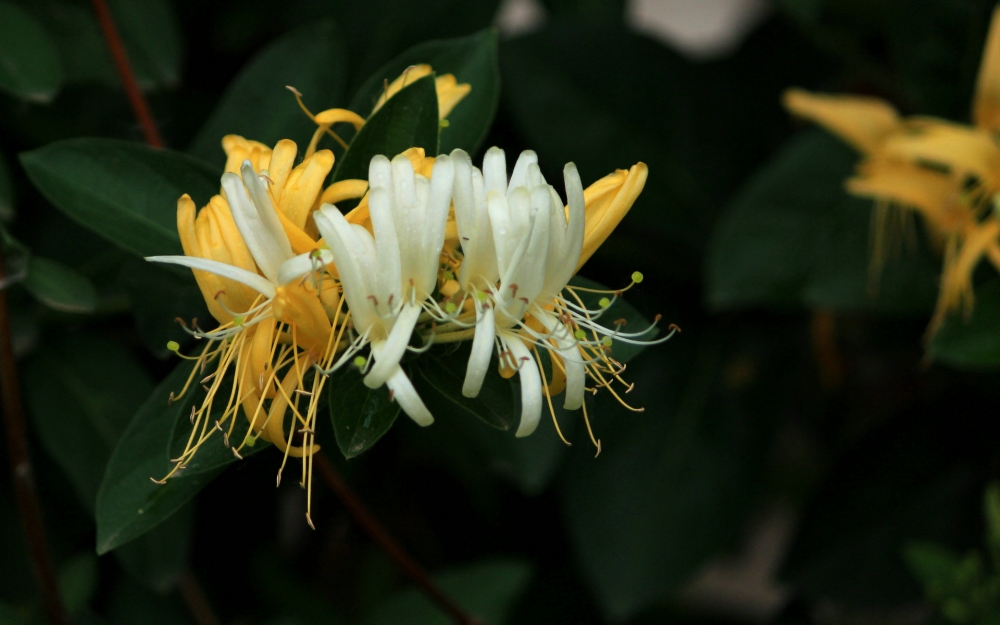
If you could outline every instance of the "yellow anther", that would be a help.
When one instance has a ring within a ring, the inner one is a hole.
[[[358,356],[354,357],[353,364],[359,368],[363,368],[367,363],[367,359],[363,356]]]
[[[245,320],[245,319],[242,315],[238,315],[233,318],[233,325],[236,326],[242,326]]]
[[[644,277],[642,273],[638,271],[634,271],[631,277],[633,282],[637,284],[642,282]]]
[[[244,441],[244,442],[248,447],[252,447],[256,444],[257,437],[253,436],[247,436]]]
[[[485,301],[487,297],[486,293],[482,291],[478,291],[476,294],[476,299],[480,301]]]
[[[606,297],[604,297],[600,299],[598,303],[601,308],[607,308],[611,303],[610,299]],[[634,279],[634,274],[633,277]]]
[[[169,341],[167,344],[167,349],[172,352],[176,352],[179,350],[180,346],[176,341]]]
[[[454,302],[447,302],[444,307],[444,309],[448,314],[452,313],[456,311],[457,307]]]
[[[609,347],[612,345],[613,341],[610,337],[605,336],[602,340],[602,344],[605,346]]]
[[[574,336],[579,340],[583,340],[586,338],[586,334],[583,330],[578,328],[574,333]]]
[[[445,128],[449,126],[450,122],[446,119],[440,119],[439,124],[440,128]]]

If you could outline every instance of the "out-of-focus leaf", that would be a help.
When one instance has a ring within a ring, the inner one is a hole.
[[[89,334],[77,334],[68,336],[39,348],[27,361],[24,373],[25,394],[34,424],[46,449],[74,486],[82,504],[89,510],[93,510],[106,463],[120,436],[154,387],[141,365],[116,342]]]
[[[524,590],[531,575],[531,567],[526,563],[518,561],[488,561],[459,568],[433,576],[437,586],[464,609],[472,617],[486,625],[503,625],[514,603]],[[402,622],[411,625],[446,625],[452,622],[452,618],[442,611],[423,594],[414,589],[409,589],[392,596],[363,621],[364,625],[397,625]]]
[[[0,89],[24,100],[43,103],[51,100],[60,87],[63,77],[62,68],[54,42],[43,26],[35,18],[10,2],[0,2]]]
[[[613,411],[615,403],[606,397],[589,405],[589,419],[603,449],[597,458],[574,445],[563,475],[563,513],[583,574],[608,618],[621,622],[664,598],[692,575],[707,559],[729,548],[739,533],[763,475],[771,425],[758,397],[772,397],[774,390],[758,388],[773,365],[752,354],[729,363],[722,357],[722,341],[706,338],[694,359],[689,350],[670,344],[671,354],[657,360],[647,357],[635,361],[629,371],[637,389],[627,396],[630,403],[646,408],[642,415]],[[735,362],[740,365],[741,376],[727,374]]]
[[[848,196],[843,189],[844,180],[851,175],[857,156],[850,148],[824,132],[817,130],[799,134],[769,165],[759,172],[735,199],[720,220],[709,249],[707,261],[708,301],[715,308],[758,306],[816,306],[835,309],[875,309],[887,312],[925,312],[930,310],[937,294],[939,264],[921,243],[919,250],[902,250],[897,258],[888,258],[876,284],[869,280],[869,234],[871,202]]]
[[[326,383],[326,390],[330,414],[338,446],[346,459],[358,456],[377,442],[393,425],[400,411],[400,405],[391,399],[388,389],[384,386],[374,389],[368,388],[363,381],[363,377],[356,367],[349,364],[340,370],[334,373]]]
[[[467,341],[457,347],[448,347],[423,354],[413,367],[411,377],[425,402],[433,404],[432,412],[438,413],[447,411],[458,412],[465,418],[474,417],[497,429],[507,431],[518,421],[520,413],[519,388],[513,379],[504,379],[498,372],[499,359],[494,352],[482,387],[477,397],[469,398],[462,395],[462,387],[472,343]]]
[[[189,324],[195,319],[207,321],[210,317],[201,292],[192,275],[185,276],[141,260],[130,259],[123,265],[119,280],[128,295],[138,331],[147,347],[160,358],[170,355],[166,344],[172,340],[183,346],[190,342],[191,337],[177,322],[178,317]]]
[[[901,556],[906,545],[917,541],[930,542],[961,551],[981,544],[980,498],[984,484],[982,479],[996,452],[992,442],[998,433],[992,421],[975,418],[990,404],[967,402],[958,407],[950,396],[900,415],[846,450],[830,469],[829,478],[807,506],[781,576],[807,598],[829,600],[848,606],[886,606],[920,599],[920,588],[908,571]],[[942,427],[942,414],[953,414],[946,427]]]
[[[0,153],[0,223],[7,222],[13,219],[15,212],[14,201],[15,203],[13,185],[6,159]]]
[[[354,136],[347,151],[338,162],[334,171],[334,180],[355,179],[367,180],[369,164],[373,156],[381,154],[390,158],[411,147],[423,147],[427,156],[436,156],[438,152],[439,130],[438,103],[435,84],[435,75],[431,74],[408,85],[395,94],[374,114],[370,116],[360,131]]]
[[[26,289],[40,302],[56,310],[73,313],[85,313],[93,311],[96,305],[96,294],[93,284],[86,278],[73,269],[55,261],[37,256],[30,256],[27,265],[27,275],[23,283]]]
[[[61,567],[58,573],[58,583],[65,610],[71,616],[77,615],[87,606],[98,586],[98,565],[96,556],[92,553],[85,553],[76,557]]]
[[[317,126],[300,109],[286,85],[301,91],[304,100],[314,113],[341,105],[345,86],[346,57],[339,33],[331,20],[321,20],[289,33],[271,44],[254,57],[229,86],[217,107],[192,143],[190,152],[210,163],[225,163],[225,157],[220,145],[221,138],[228,134],[238,134],[272,147],[279,139],[294,139],[303,150]]]
[[[408,66],[429,63],[437,75],[453,74],[459,83],[469,83],[472,89],[448,116],[448,126],[441,130],[440,153],[448,153],[457,147],[471,153],[475,152],[488,132],[496,110],[500,94],[497,31],[491,28],[466,37],[422,43],[408,50],[373,74],[352,98],[351,109],[363,116],[367,116],[382,93],[386,81],[393,82]]]
[[[959,311],[951,313],[934,335],[928,347],[929,354],[934,358],[952,366],[971,369],[994,368],[1000,365],[1000,279],[993,278],[975,287],[975,304],[970,314],[966,315]]]
[[[108,617],[112,624],[171,625],[190,624],[190,611],[186,609],[177,593],[166,595],[155,593],[135,584],[128,578],[119,577],[115,580],[108,599]]]
[[[158,86],[172,87],[179,83],[182,58],[182,39],[177,18],[174,14],[172,3],[166,0],[108,0],[108,6],[124,41],[130,60],[134,67],[141,85],[147,88]]]
[[[952,576],[954,572],[959,566],[961,558],[954,551],[933,543],[921,542],[915,542],[910,544],[905,548],[904,555],[905,560],[911,572],[925,584],[938,584]]]
[[[154,387],[153,383],[130,354],[113,341],[99,339],[93,335],[71,335],[55,344],[45,345],[28,359],[24,373],[24,388],[30,416],[45,448],[73,485],[81,502],[88,511],[94,512],[97,495],[108,460],[120,436]],[[128,571],[154,589],[163,590],[170,585],[183,566],[192,522],[191,514],[178,514],[149,534],[118,549],[116,553]]]
[[[162,485],[152,482],[150,478],[161,479],[173,468],[167,452],[175,421],[189,413],[195,393],[191,392],[172,404],[167,403],[171,393],[179,392],[191,371],[191,363],[182,363],[160,383],[137,412],[116,446],[107,465],[97,498],[96,514],[97,524],[97,552],[103,554],[131,541],[159,525],[175,513],[217,475],[218,471],[175,476]]]
[[[182,48],[178,22],[170,4],[164,0],[109,0],[108,5],[131,62],[140,86],[145,89],[175,86],[179,81],[182,56]],[[33,15],[50,33],[64,69],[66,82],[97,82],[116,87],[121,84],[92,9],[89,5],[61,0],[20,0],[22,8]]]
[[[140,256],[183,254],[176,228],[176,203],[182,194],[189,193],[198,205],[203,205],[218,191],[219,173],[203,163],[180,153],[154,149],[133,143],[104,139],[73,139],[54,143],[21,155],[21,160],[32,181],[45,197],[70,217],[128,251]]]
[[[690,276],[700,257],[715,206],[731,179],[734,109],[726,103],[725,80],[713,80],[718,71],[710,66],[696,66],[658,43],[628,30],[622,23],[595,24],[553,19],[540,31],[502,43],[501,66],[505,107],[527,146],[536,151],[543,170],[560,188],[563,164],[575,161],[585,186],[621,167],[626,169],[643,160],[651,171],[645,187],[626,220],[618,227],[621,234],[616,253],[633,261],[671,267],[679,275]]]

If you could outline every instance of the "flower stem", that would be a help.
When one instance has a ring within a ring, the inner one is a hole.
[[[314,458],[322,478],[341,500],[352,517],[381,549],[394,560],[403,573],[408,577],[433,601],[459,625],[482,625],[480,621],[468,615],[450,598],[437,587],[426,572],[401,546],[358,498],[326,456],[318,452]]]
[[[127,52],[112,17],[105,0],[91,0],[103,35],[127,96],[134,115],[142,128],[144,138],[147,144],[155,148],[161,148],[165,146],[149,107],[148,103],[139,87],[129,60]]]
[[[8,444],[8,452],[17,507],[26,537],[29,557],[49,623],[53,625],[66,625],[68,621],[61,599],[54,569],[50,555],[35,485],[26,437],[26,431],[13,349],[6,289],[0,289],[0,391],[2,395],[3,414]],[[4,276],[4,261],[0,253],[0,281]]]

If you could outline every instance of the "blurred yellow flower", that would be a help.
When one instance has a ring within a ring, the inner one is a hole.
[[[784,106],[793,114],[821,125],[857,149],[864,157],[845,187],[853,194],[877,200],[872,267],[878,273],[893,235],[889,224],[903,222],[889,218],[894,211],[915,212],[923,218],[933,243],[944,250],[944,258],[939,299],[929,332],[933,333],[950,311],[963,306],[969,311],[973,302],[971,275],[984,256],[1000,271],[1000,222],[993,208],[1000,186],[1000,7],[993,15],[980,67],[972,108],[972,126],[930,117],[901,117],[892,105],[875,97],[819,94],[791,88],[784,93]]]

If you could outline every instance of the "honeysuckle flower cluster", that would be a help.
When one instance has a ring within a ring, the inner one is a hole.
[[[601,315],[624,290],[610,291],[591,309],[569,280],[623,218],[642,189],[648,172],[644,163],[612,173],[585,189],[573,163],[563,170],[567,202],[543,178],[534,152],[523,152],[509,175],[503,150],[490,148],[480,170],[461,149],[433,158],[418,148],[371,159],[367,180],[345,180],[323,187],[335,160],[331,151],[315,149],[334,123],[365,124],[358,115],[338,109],[311,115],[318,130],[296,166],[297,144],[285,139],[272,148],[232,135],[222,140],[228,159],[220,193],[199,211],[187,194],[178,201],[177,220],[184,256],[153,256],[147,260],[190,267],[219,327],[204,331],[194,322],[187,330],[205,345],[196,355],[189,379],[177,398],[199,383],[207,392],[190,414],[192,429],[185,449],[163,481],[181,472],[207,440],[219,435],[236,456],[262,438],[284,453],[278,481],[289,457],[302,458],[302,486],[311,484],[318,402],[333,372],[344,367],[358,367],[368,388],[387,387],[391,398],[420,426],[435,420],[400,364],[406,352],[420,353],[436,343],[471,340],[471,354],[460,393],[477,396],[496,352],[500,375],[520,377],[522,411],[517,437],[533,433],[547,402],[554,420],[553,397],[562,394],[566,410],[581,410],[599,452],[586,412],[585,393],[606,389],[622,402],[624,366],[612,357],[614,342],[659,343],[673,334],[654,339],[655,323],[639,332],[623,333],[620,323],[603,324]],[[436,79],[444,115],[469,91],[449,76]],[[414,75],[431,71],[417,66],[385,89],[388,98]],[[238,441],[234,436],[241,411],[249,426]],[[343,213],[336,204],[359,199],[354,209]]]
[[[901,117],[891,104],[875,97],[816,94],[793,88],[784,94],[785,107],[796,115],[822,125],[857,149],[864,157],[845,186],[850,193],[876,199],[872,257],[873,272],[878,272],[895,240],[911,214],[920,215],[933,245],[944,252],[938,303],[928,331],[932,335],[951,311],[962,308],[969,312],[974,300],[971,275],[983,257],[1000,271],[1000,133],[1000,7],[994,11],[979,70],[973,102],[971,126],[925,116]]]

